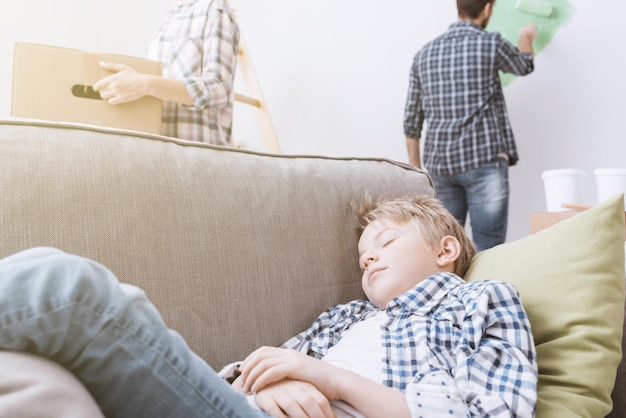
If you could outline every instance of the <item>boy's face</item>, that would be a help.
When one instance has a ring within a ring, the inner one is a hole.
[[[442,270],[437,264],[437,253],[427,246],[421,233],[413,223],[398,224],[388,219],[380,219],[374,221],[365,228],[359,240],[358,248],[359,254],[359,263],[363,272],[362,279],[362,287],[369,300],[381,309],[385,309],[386,305],[394,298],[414,287],[417,283]]]

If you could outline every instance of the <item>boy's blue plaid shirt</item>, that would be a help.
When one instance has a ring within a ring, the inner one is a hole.
[[[536,352],[529,322],[515,287],[504,282],[486,281],[467,283],[453,274],[440,273],[427,279],[390,302],[387,307],[388,323],[382,327],[374,343],[381,344],[381,368],[385,376],[383,384],[406,393],[410,409],[415,416],[434,416],[443,412],[447,416],[523,417],[534,416],[537,386]],[[289,340],[283,346],[321,358],[339,341],[343,332],[378,310],[371,302],[359,300],[332,308],[320,315],[310,328]]]

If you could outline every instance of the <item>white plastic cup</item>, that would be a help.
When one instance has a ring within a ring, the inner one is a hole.
[[[599,203],[620,193],[626,193],[626,168],[605,168],[593,170],[596,181],[597,203]],[[625,206],[626,204],[626,196],[625,198]]]
[[[547,212],[560,212],[574,210],[570,208],[564,208],[562,204],[582,205],[585,171],[580,169],[555,169],[542,172],[542,177],[544,184]]]

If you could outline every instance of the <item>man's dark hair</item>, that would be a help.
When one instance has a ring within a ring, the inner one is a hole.
[[[457,0],[457,8],[459,17],[475,19],[479,17],[486,4],[495,2],[495,0]]]

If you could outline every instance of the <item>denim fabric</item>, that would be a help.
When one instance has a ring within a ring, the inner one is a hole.
[[[469,212],[472,238],[479,251],[484,250],[505,242],[507,229],[509,195],[508,164],[506,158],[497,157],[494,161],[480,167],[456,175],[441,175],[431,174],[437,197],[452,214],[464,225]]]
[[[121,286],[114,275],[98,263],[50,248],[34,248],[0,260],[0,349],[32,352],[54,360],[75,374],[90,392],[107,417],[259,417],[249,406],[244,397],[233,390],[201,359],[190,350],[180,335],[168,329],[156,309],[138,288]]]

